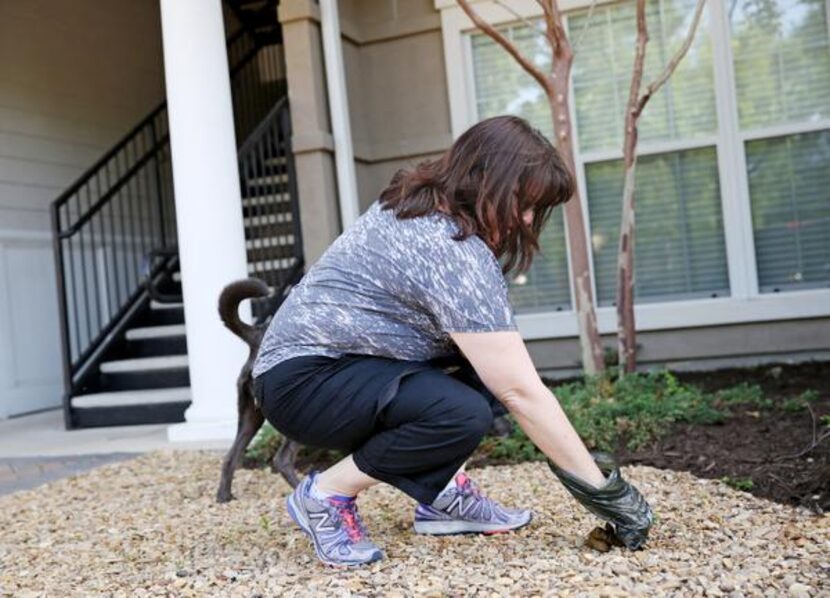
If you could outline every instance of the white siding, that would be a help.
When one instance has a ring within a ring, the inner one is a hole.
[[[163,69],[158,0],[28,0],[0,3],[0,237],[0,418],[60,404],[61,390],[60,341],[49,219],[49,203],[163,99]]]

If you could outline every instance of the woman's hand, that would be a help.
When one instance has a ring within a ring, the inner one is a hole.
[[[649,505],[637,489],[623,478],[619,469],[610,457],[602,452],[591,454],[602,468],[612,468],[606,484],[598,488],[563,470],[548,459],[549,467],[574,497],[590,511],[602,519],[610,522],[618,539],[629,549],[638,549],[644,545],[648,536],[648,531],[653,522],[653,513]]]

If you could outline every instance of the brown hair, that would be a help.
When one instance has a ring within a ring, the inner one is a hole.
[[[464,132],[443,155],[436,159],[423,161],[413,168],[398,170],[378,198],[383,209],[394,209],[399,219],[412,218],[441,211],[450,215],[459,226],[461,232],[452,239],[462,240],[473,234],[480,236],[499,260],[506,255],[503,273],[509,272],[519,261],[519,272],[527,271],[539,247],[538,238],[554,207],[569,200],[575,190],[574,178],[555,148],[543,134],[520,117],[504,115],[486,119],[474,125]],[[529,227],[523,220],[523,212],[532,208],[534,212],[532,223]]]

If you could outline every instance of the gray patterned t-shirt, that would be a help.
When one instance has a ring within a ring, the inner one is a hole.
[[[382,210],[378,200],[336,239],[289,293],[268,326],[253,367],[253,376],[258,376],[280,362],[302,355],[323,355],[337,358],[347,353],[365,354],[405,360],[426,360],[458,354],[458,349],[447,332],[518,330],[508,296],[508,287],[496,257],[480,237],[473,235],[461,242],[451,238],[459,229],[452,218],[440,212],[412,219],[398,220],[392,210]]]

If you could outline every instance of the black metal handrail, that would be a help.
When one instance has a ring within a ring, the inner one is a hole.
[[[68,398],[82,390],[86,374],[94,371],[102,350],[122,329],[127,318],[152,297],[170,300],[170,293],[154,294],[147,289],[167,277],[177,262],[175,209],[166,102],[162,102],[87,170],[51,204],[51,211],[64,371],[65,405],[68,411]],[[242,27],[228,39],[227,48],[237,141],[246,140],[265,116],[282,124],[288,121],[273,105],[285,94],[286,86],[277,48],[272,47],[280,37]],[[273,151],[287,151],[288,140],[286,136],[280,143]],[[268,129],[269,140],[276,134]]]
[[[247,236],[252,238],[253,246],[248,249],[248,259],[253,275],[265,281],[275,292],[271,297],[252,301],[252,310],[256,322],[261,323],[278,308],[284,298],[284,291],[298,282],[303,273],[304,263],[296,179],[290,141],[291,135],[290,115],[287,98],[282,98],[253,131],[239,149],[238,158],[244,210],[248,218]]]

